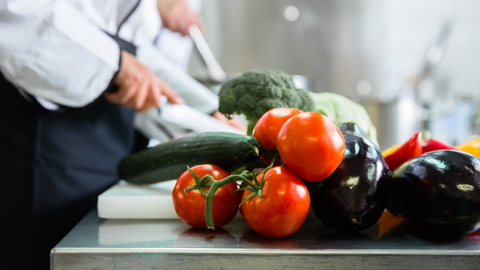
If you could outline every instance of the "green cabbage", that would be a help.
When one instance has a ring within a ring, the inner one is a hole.
[[[342,123],[353,122],[363,129],[374,143],[378,146],[377,136],[377,132],[365,108],[361,105],[352,101],[345,96],[329,92],[322,92],[320,93],[308,92],[314,101],[315,107],[315,111],[322,114],[331,120],[335,124],[339,127]]]

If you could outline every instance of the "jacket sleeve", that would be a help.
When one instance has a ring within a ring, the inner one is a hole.
[[[88,20],[74,7],[66,1],[53,0],[49,1],[27,0],[5,0],[0,2],[0,70],[7,79],[19,88],[35,96],[63,105],[73,107],[82,107],[96,99],[107,87],[119,68],[120,50],[117,43],[95,25]]]

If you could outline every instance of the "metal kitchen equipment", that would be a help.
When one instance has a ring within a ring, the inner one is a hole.
[[[446,50],[452,27],[452,21],[445,21],[440,27],[439,33],[432,40],[431,44],[427,49],[419,71],[417,75],[409,81],[404,78],[389,78],[395,82],[387,83],[388,87],[374,99],[367,100],[367,109],[378,129],[378,140],[381,148],[385,149],[393,145],[405,142],[417,131],[429,128],[427,122],[432,119],[434,113],[431,109],[432,105],[440,101],[443,103],[441,117],[443,117],[449,109],[449,104],[452,100],[440,100],[440,96],[437,85],[437,81],[435,76]],[[441,139],[438,134],[436,139]],[[436,117],[439,117],[438,112]]]
[[[433,236],[407,222],[401,223],[395,228],[379,237],[378,224],[360,233],[349,234],[339,233],[327,228],[314,218],[309,218],[298,232],[289,237],[280,239],[265,238],[250,229],[244,220],[235,219],[224,227],[214,230],[194,229],[177,220],[140,220],[132,219],[106,220],[99,218],[96,211],[91,211],[51,252],[51,270],[110,269],[209,269],[365,269],[413,270],[436,269],[478,269],[480,252],[480,235],[476,234],[455,238]]]
[[[352,96],[355,84],[362,79],[368,80],[375,86],[378,80],[377,70],[380,69],[382,44],[381,39],[381,30],[384,26],[383,9],[385,1],[358,1],[338,0],[334,1],[304,0],[289,1],[283,0],[235,0],[231,1],[217,0],[203,0],[202,5],[202,17],[206,31],[205,37],[217,60],[228,75],[239,74],[254,68],[263,68],[281,70],[293,75],[299,75],[318,80],[320,89],[312,88],[314,92],[327,91]],[[197,55],[193,54],[188,72],[196,78],[204,77],[204,66]]]

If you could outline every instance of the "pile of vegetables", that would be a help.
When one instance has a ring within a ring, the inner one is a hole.
[[[240,206],[243,216],[252,229],[265,236],[277,238],[289,236],[298,230],[304,222],[310,208],[310,193],[302,179],[307,181],[316,182],[323,180],[336,170],[345,155],[345,142],[341,132],[327,117],[315,112],[302,112],[293,108],[277,108],[269,111],[260,118],[253,131],[253,137],[259,141],[266,154],[263,160],[268,160],[269,165],[250,172],[246,170],[238,174],[233,174],[223,178],[225,172],[211,164],[205,164],[192,167],[178,179],[173,198],[175,208],[179,217],[188,224],[204,223],[202,227],[213,229],[225,224],[217,219],[224,215],[232,218]],[[224,189],[237,183],[241,182],[241,201],[227,209],[220,210],[219,204],[223,208],[239,194]],[[186,214],[184,210],[198,205],[205,206],[204,215],[197,216]],[[217,198],[217,192],[222,195],[226,192],[232,194],[228,200],[214,202]],[[188,200],[193,204],[189,207],[182,205]],[[192,200],[189,195],[198,196],[198,200]],[[280,157],[281,165],[274,165]],[[223,177],[214,177],[219,174]],[[191,185],[186,187],[186,183]]]
[[[295,88],[290,77],[281,71],[253,70],[224,84],[220,92],[220,111],[228,115],[239,112],[248,116],[250,136],[219,132],[194,134],[176,139],[125,157],[118,164],[119,177],[134,184],[147,184],[178,178],[173,193],[173,203],[179,218],[189,226],[212,229],[224,226],[232,220],[239,210],[251,228],[262,235],[274,238],[287,237],[301,228],[311,207],[324,225],[336,230],[352,232],[364,230],[374,225],[387,209],[390,213],[411,220],[436,233],[461,235],[475,231],[480,227],[480,159],[466,152],[473,152],[475,143],[480,144],[480,138],[457,148],[429,138],[422,138],[422,132],[418,131],[406,142],[381,152],[376,141],[376,131],[363,107],[339,95],[328,93],[310,93]]]
[[[180,219],[190,226],[214,229],[228,224],[240,209],[245,219],[252,229],[265,236],[275,238],[286,237],[296,232],[303,225],[311,205],[319,218],[326,224],[329,219],[337,219],[343,215],[349,216],[346,220],[326,225],[339,230],[360,230],[374,225],[385,208],[384,189],[389,193],[387,180],[390,176],[379,149],[356,124],[343,125],[340,129],[326,117],[316,112],[305,112],[292,108],[277,108],[269,111],[260,118],[255,126],[252,136],[224,133],[194,134],[164,143],[160,150],[160,145],[128,156],[120,161],[118,171],[122,178],[131,183],[142,184],[152,183],[168,170],[179,172],[175,166],[187,163],[189,167],[179,176],[173,191],[173,200],[175,209]],[[264,159],[263,167],[250,171],[231,174],[222,167],[235,165],[237,159],[240,166],[246,161],[253,162]],[[326,219],[322,215],[323,203],[334,205],[340,203],[336,209],[338,216],[327,215]],[[216,155],[224,155],[228,152],[229,159],[221,166],[215,164],[222,160],[213,160]],[[189,147],[189,156],[179,160],[176,151],[186,152],[185,146]],[[348,169],[351,162],[363,170]],[[209,148],[209,142],[225,147]],[[141,163],[143,167],[132,173],[133,168]],[[332,194],[332,196],[325,196],[323,201],[317,201],[323,194]],[[334,194],[345,194],[345,190],[353,196],[337,196]],[[156,163],[152,160],[155,155],[162,163]],[[366,154],[371,152],[378,153],[373,158]],[[169,152],[161,153],[165,148],[173,149]],[[206,150],[206,154],[191,149]],[[232,146],[228,145],[227,140],[232,142]],[[323,186],[318,183],[331,183]],[[128,170],[123,167],[133,167]],[[194,138],[198,139],[194,145]]]

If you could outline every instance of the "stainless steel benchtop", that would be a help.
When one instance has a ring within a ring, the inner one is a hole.
[[[74,269],[269,269],[440,269],[480,269],[480,233],[460,237],[446,238],[430,234],[407,221],[401,222],[386,232],[379,233],[379,223],[360,233],[349,234],[336,232],[326,227],[313,217],[308,218],[300,230],[292,236],[281,239],[272,239],[264,237],[251,230],[243,219],[235,219],[223,228],[214,231],[189,227],[178,220],[140,220],[130,219],[108,220],[99,218],[96,210],[92,210],[51,252],[51,270]]]

